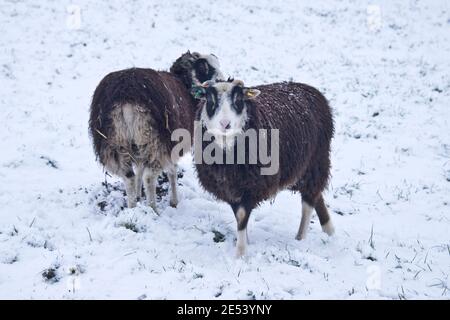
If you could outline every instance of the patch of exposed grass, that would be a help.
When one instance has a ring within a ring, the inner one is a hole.
[[[217,243],[224,242],[226,240],[226,236],[224,234],[217,230],[213,229],[212,232],[214,234],[213,241]]]
[[[58,277],[58,272],[59,266],[53,266],[49,268],[44,270],[41,274],[44,279],[45,282],[51,283],[55,283],[59,281],[60,279],[59,275]]]
[[[135,221],[131,220],[127,221],[124,222],[120,223],[119,222],[119,226],[123,227],[136,233],[138,233],[140,231]]]

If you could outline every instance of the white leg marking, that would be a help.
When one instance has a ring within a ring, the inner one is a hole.
[[[168,176],[169,181],[170,185],[171,194],[170,195],[170,206],[172,207],[176,207],[178,204],[177,184],[177,170],[175,166],[174,168],[169,171]]]
[[[244,208],[242,207],[240,207],[237,212],[236,214],[238,225],[245,217],[246,213]]]
[[[237,234],[236,253],[236,257],[238,258],[243,257],[246,253],[246,249],[248,241],[247,234],[247,228],[246,228],[242,230],[238,230]],[[246,212],[244,208],[240,207],[236,213],[236,215],[238,226],[245,217],[246,215]]]
[[[142,190],[143,180],[142,182],[143,177],[143,173],[144,169],[142,165],[138,165],[136,168],[135,182],[136,188],[136,194],[138,199],[140,199],[142,196]]]
[[[335,229],[333,224],[331,220],[331,218],[326,224],[322,225],[322,230],[330,236],[334,234],[335,233]]]
[[[302,201],[302,215],[301,222],[296,239],[299,240],[305,239],[306,237],[310,222],[313,210],[313,207],[312,207],[308,204],[306,202]]]
[[[242,229],[244,230],[239,230],[237,233],[237,242],[236,249],[237,247],[236,256],[238,258],[242,257],[246,254],[247,240],[247,234],[246,229]]]
[[[147,204],[151,207],[157,212],[156,203],[156,185],[157,173],[151,169],[149,168],[145,168],[144,171],[144,177],[143,177],[146,196],[147,198]]]
[[[127,194],[127,202],[128,208],[134,208],[136,205],[136,190],[135,181],[134,177],[132,178],[126,178],[124,179],[126,192]]]

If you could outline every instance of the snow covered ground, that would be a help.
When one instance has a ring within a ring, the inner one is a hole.
[[[41,1],[1,0],[0,9],[0,298],[53,298],[76,299],[101,298],[152,299],[190,298],[288,299],[309,298],[359,298],[403,299],[450,298],[450,2],[446,0],[418,1],[276,1],[262,0],[232,1],[82,1]],[[338,233],[331,239],[321,232],[317,219],[310,227],[309,239],[299,242],[294,239],[300,220],[300,197],[287,192],[280,193],[273,204],[266,203],[253,213],[249,225],[250,250],[246,260],[234,260],[235,222],[230,207],[216,201],[198,186],[190,158],[183,159],[179,208],[171,209],[165,196],[160,203],[160,217],[144,206],[123,210],[122,183],[108,176],[108,186],[102,184],[105,178],[101,167],[96,163],[87,132],[88,111],[92,93],[101,78],[109,72],[133,66],[168,69],[172,61],[187,49],[214,53],[220,58],[224,73],[244,80],[248,85],[287,80],[302,81],[318,87],[329,98],[335,113],[336,133],[333,143],[333,176],[326,197]]]

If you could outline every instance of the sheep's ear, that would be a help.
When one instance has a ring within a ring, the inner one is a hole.
[[[193,86],[190,91],[192,96],[196,99],[204,99],[206,95],[206,91],[205,87],[201,86]]]
[[[249,100],[254,99],[261,93],[260,90],[255,89],[251,88],[244,88],[243,91],[244,95],[244,99]]]

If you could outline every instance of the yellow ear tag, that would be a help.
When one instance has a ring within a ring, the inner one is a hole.
[[[252,90],[248,90],[246,93],[247,96],[249,97],[253,97],[254,96],[254,92]]]

